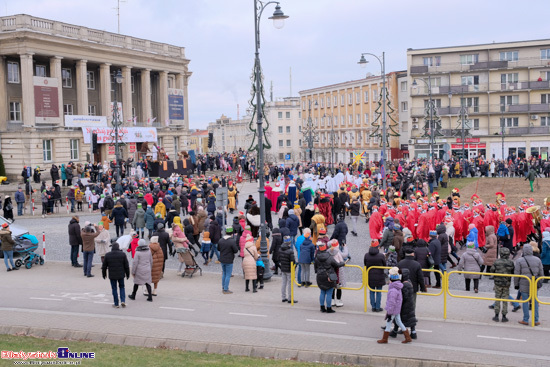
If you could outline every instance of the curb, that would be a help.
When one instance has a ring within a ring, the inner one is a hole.
[[[268,359],[291,360],[313,363],[359,365],[373,367],[498,367],[494,365],[480,364],[402,358],[383,356],[350,354],[328,353],[295,349],[276,348],[225,343],[203,342],[199,341],[159,338],[152,338],[119,334],[104,334],[95,332],[77,331],[65,329],[53,329],[19,326],[0,326],[0,334],[46,338],[56,340],[68,340],[111,344],[116,345],[152,348],[161,348],[212,354],[220,354]]]

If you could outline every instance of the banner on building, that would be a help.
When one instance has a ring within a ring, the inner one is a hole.
[[[122,102],[117,102],[117,111],[118,121],[122,123],[124,120],[123,121],[122,106]],[[110,105],[110,115],[108,116],[108,120],[111,121],[113,120],[114,114],[114,102],[111,102]]]
[[[184,90],[182,89],[168,88],[169,117],[170,120],[184,120]]]
[[[77,115],[64,115],[65,123],[65,127],[107,127],[107,118],[104,116],[99,116]]]
[[[118,129],[119,135],[119,142],[123,143],[150,142],[157,142],[158,137],[156,128],[152,127],[121,127]],[[98,144],[109,144],[115,142],[115,129],[110,127],[98,127],[82,127],[84,142],[86,144],[90,144],[90,137],[93,130],[97,135],[97,140]]]
[[[60,123],[59,99],[58,96],[58,82],[57,78],[33,77],[34,91],[35,117],[36,123],[47,123],[56,124]]]

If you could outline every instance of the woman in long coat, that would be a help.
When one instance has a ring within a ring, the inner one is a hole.
[[[158,286],[158,282],[162,279],[162,270],[164,262],[164,254],[158,242],[158,237],[154,235],[151,239],[149,246],[151,253],[153,261],[152,269],[151,274],[152,282],[154,286],[152,293],[153,296],[157,296],[156,291]]]
[[[252,280],[253,286],[253,292],[257,292],[257,274],[256,261],[259,257],[252,236],[248,235],[246,238],[246,241],[244,251],[244,256],[242,266],[246,282],[246,292],[250,291],[249,286],[250,279]]]
[[[481,256],[475,247],[474,242],[468,242],[467,244],[468,250],[462,255],[456,270],[462,271],[473,272],[480,272],[481,268],[483,264],[483,260]],[[478,293],[479,280],[481,277],[481,275],[469,274],[464,274],[466,291],[470,291],[470,285],[472,278],[474,281],[474,289],[475,293]]]
[[[147,289],[148,293],[147,301],[152,302],[152,295],[151,290],[152,276],[153,258],[149,247],[143,239],[140,239],[137,246],[132,266],[131,272],[134,279],[134,286],[133,291],[129,298],[134,300],[138,289],[140,285],[145,285]]]
[[[483,255],[483,265],[481,271],[482,273],[486,269],[487,273],[491,273],[491,269],[497,257],[498,241],[497,237],[495,233],[495,229],[493,225],[488,225],[485,229],[486,237],[486,241],[485,248],[486,252]]]

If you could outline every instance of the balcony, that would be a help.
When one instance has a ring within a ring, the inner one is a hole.
[[[478,71],[496,69],[521,68],[527,68],[546,67],[550,66],[550,60],[541,60],[540,57],[534,57],[532,58],[523,58],[516,61],[502,61],[498,60],[482,61],[469,65],[463,65],[459,62],[449,63],[445,63],[435,66],[428,66],[421,64],[415,64],[411,65],[410,70],[411,75],[418,74],[460,72]],[[417,59],[420,56],[416,56]]]

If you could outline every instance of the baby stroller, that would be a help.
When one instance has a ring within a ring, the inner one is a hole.
[[[44,265],[44,258],[34,252],[38,249],[38,241],[35,236],[29,235],[24,235],[14,239],[15,243],[14,250],[15,254],[18,254],[22,257],[15,261],[15,266],[18,268],[24,265],[29,270],[34,264],[39,265],[37,264]]]
[[[202,277],[202,270],[196,261],[189,248],[181,247],[176,249],[180,263],[179,271],[184,278],[187,274],[191,278],[198,270]],[[181,268],[185,263],[185,271],[181,272]]]

